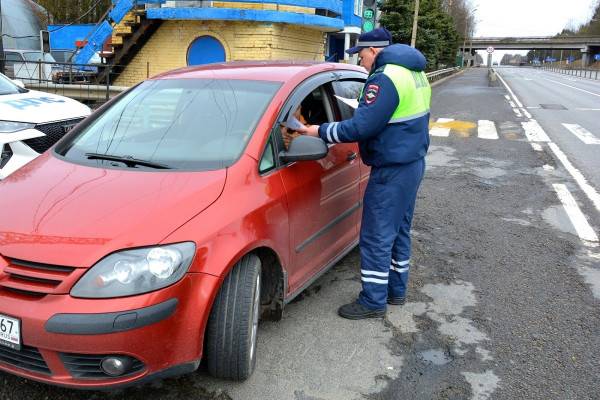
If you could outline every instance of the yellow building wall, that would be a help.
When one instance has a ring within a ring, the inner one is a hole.
[[[225,50],[227,61],[260,60],[305,60],[322,61],[324,57],[326,36],[324,32],[296,25],[237,21],[214,21],[170,20],[164,22],[113,83],[119,86],[130,86],[159,73],[186,66],[188,46],[198,37],[206,35],[212,36],[221,42]]]

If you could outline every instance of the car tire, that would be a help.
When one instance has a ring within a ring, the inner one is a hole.
[[[205,356],[209,373],[217,378],[241,381],[246,380],[254,370],[256,363],[257,328],[260,314],[261,262],[256,255],[250,254],[241,259],[233,268],[223,282],[214,302],[209,318],[206,335],[205,350]]]

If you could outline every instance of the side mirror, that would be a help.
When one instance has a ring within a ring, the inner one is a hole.
[[[288,151],[282,151],[279,153],[279,157],[283,163],[298,161],[306,161],[322,159],[328,154],[328,147],[322,139],[315,137],[302,135],[294,139],[290,144]]]
[[[13,80],[12,82],[19,87],[25,89],[25,86],[23,82],[19,80]]]

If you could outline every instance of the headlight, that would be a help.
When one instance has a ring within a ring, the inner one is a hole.
[[[33,124],[19,122],[5,121],[0,121],[0,133],[10,133],[19,131],[32,128],[36,125]]]
[[[71,291],[71,296],[83,298],[109,298],[135,295],[154,291],[170,285],[180,280],[189,268],[195,252],[195,244],[190,242],[147,248],[126,250],[111,254],[100,261],[89,270],[79,281]]]

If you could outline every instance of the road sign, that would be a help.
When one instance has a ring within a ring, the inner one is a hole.
[[[490,47],[487,48],[487,52],[491,54],[492,53],[494,52],[494,48],[490,46]]]

